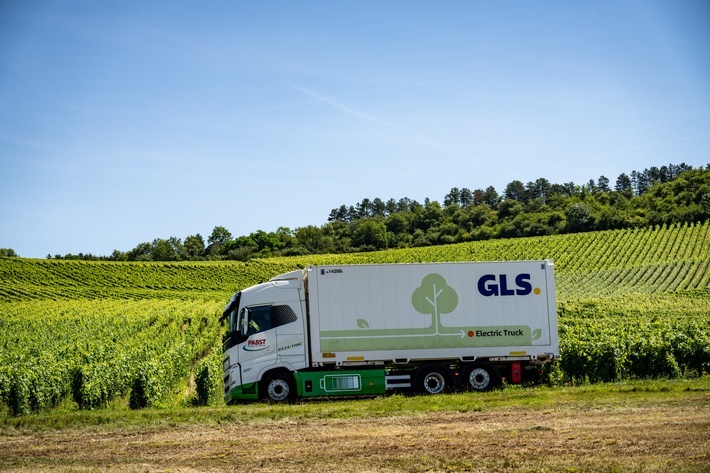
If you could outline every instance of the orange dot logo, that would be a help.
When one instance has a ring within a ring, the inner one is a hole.
[[[536,287],[533,291],[535,295],[540,295],[541,291],[541,289]]]

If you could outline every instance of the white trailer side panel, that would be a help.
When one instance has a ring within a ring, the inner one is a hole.
[[[405,264],[320,266],[309,267],[308,276],[312,362],[378,361],[503,356],[534,356],[559,353],[553,268],[551,260],[514,262]]]

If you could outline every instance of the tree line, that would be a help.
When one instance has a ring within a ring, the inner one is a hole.
[[[640,227],[685,222],[701,222],[710,219],[710,166],[696,168],[683,164],[648,168],[619,175],[613,183],[603,175],[582,185],[571,182],[559,184],[541,178],[526,183],[516,180],[509,183],[500,195],[492,185],[482,189],[452,188],[441,203],[426,198],[423,203],[406,197],[397,199],[366,198],[353,205],[341,205],[330,212],[326,223],[320,226],[310,225],[294,229],[280,227],[274,232],[257,231],[245,236],[234,237],[225,227],[216,226],[206,240],[199,233],[183,239],[173,237],[145,242],[128,251],[115,250],[109,257],[81,254],[54,255],[55,259],[79,259],[127,261],[232,260],[246,261],[252,258],[330,253],[342,253],[446,244],[487,239],[550,235],[554,234]]]

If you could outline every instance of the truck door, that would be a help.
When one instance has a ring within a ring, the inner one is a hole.
[[[303,320],[299,320],[297,313],[301,313],[300,301],[296,301],[281,305],[275,305],[272,309],[272,326],[276,329],[277,339],[277,355],[279,364],[284,365],[291,371],[302,369],[306,367],[305,336]]]
[[[276,331],[272,328],[271,305],[266,306],[247,307],[243,322],[247,339],[239,348],[239,361],[241,368],[242,383],[246,384],[255,381],[262,368],[273,365],[276,361],[277,348]]]

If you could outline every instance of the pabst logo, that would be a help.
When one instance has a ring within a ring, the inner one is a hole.
[[[268,348],[267,338],[259,338],[257,339],[249,339],[244,347],[244,350],[249,351],[258,351]]]

